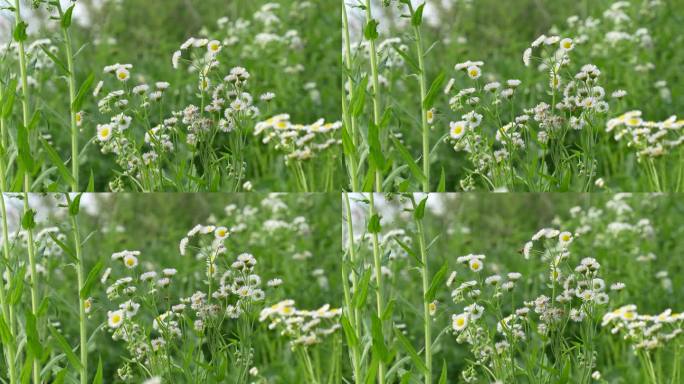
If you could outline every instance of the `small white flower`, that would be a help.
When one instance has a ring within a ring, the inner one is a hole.
[[[467,127],[467,122],[465,121],[458,121],[456,122],[450,122],[450,137],[455,140],[459,140],[465,134]]]
[[[571,233],[569,232],[565,231],[560,233],[558,237],[559,239],[560,245],[565,248],[566,247],[573,241],[573,237]]]
[[[138,264],[138,260],[136,256],[129,254],[124,256],[123,261],[126,268],[130,269],[135,268]]]
[[[481,77],[481,69],[477,66],[473,65],[467,68],[467,72],[468,76],[472,79],[477,79]]]
[[[483,261],[479,259],[475,258],[473,258],[468,262],[470,270],[474,272],[478,272],[482,270],[483,268]]]
[[[456,331],[458,332],[463,330],[467,327],[468,323],[468,314],[466,313],[461,313],[463,314],[453,315],[452,318],[452,328]]]
[[[130,73],[127,68],[122,67],[118,67],[120,68],[117,68],[115,73],[118,80],[122,82],[126,82],[130,77]]]
[[[531,59],[532,52],[532,48],[528,48],[524,51],[523,56],[523,62],[526,67],[529,67]]]
[[[114,329],[119,328],[122,323],[123,323],[125,316],[123,311],[121,310],[115,310],[117,311],[112,311],[108,312],[108,323],[109,327]]]
[[[112,129],[111,125],[107,124],[97,125],[97,139],[103,142],[109,141],[109,140],[112,136]]]
[[[560,41],[560,48],[564,51],[571,51],[573,48],[574,50],[574,43],[572,39],[568,38],[565,38]]]

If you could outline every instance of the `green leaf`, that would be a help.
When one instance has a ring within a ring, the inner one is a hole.
[[[432,302],[438,289],[440,288],[446,278],[446,275],[448,271],[448,265],[446,261],[434,276],[431,282],[430,286],[428,290],[425,294],[424,298],[426,302]]]
[[[393,297],[387,304],[382,314],[381,318],[384,322],[388,320],[392,317],[396,302],[396,301]]]
[[[24,279],[26,268],[27,267],[23,266],[17,271],[16,271],[12,277],[11,287],[10,302],[11,305],[16,305],[20,302],[24,289]]]
[[[35,216],[36,212],[31,209],[27,209],[22,216],[21,224],[23,229],[28,230],[34,229],[36,225],[35,220]]]
[[[403,160],[409,168],[409,169],[414,176],[419,182],[421,184],[425,181],[426,177],[423,172],[418,166],[406,147],[396,138],[392,137],[393,142],[394,146],[398,151]]]
[[[417,7],[411,18],[411,22],[412,26],[417,27],[421,26],[422,22],[423,8],[424,10],[425,3],[424,3]]]
[[[65,76],[69,76],[70,73],[65,64],[55,55],[50,52],[45,46],[41,44],[40,47],[43,51],[59,68]]]
[[[415,259],[419,266],[422,267],[423,265],[422,261],[414,251],[414,250],[410,248],[407,244],[402,241],[397,237],[393,237],[394,241],[398,243],[403,250],[408,254]]]
[[[435,99],[441,89],[446,77],[445,73],[442,70],[434,80],[429,89],[423,101],[423,105],[424,109],[428,110],[428,109],[432,108]]]
[[[424,217],[425,208],[428,197],[427,196],[422,200],[421,200],[416,208],[415,207],[414,214],[414,219],[418,221],[422,220]]]
[[[9,345],[13,342],[11,333],[8,324],[4,321],[4,316],[0,316],[0,341],[1,339],[3,345]]]
[[[365,104],[366,89],[368,82],[368,77],[363,77],[357,86],[354,92],[354,96],[350,103],[351,110],[352,116],[357,117],[362,114]]]
[[[82,195],[82,193],[77,194],[74,199],[70,202],[69,207],[69,214],[72,216],[76,216],[79,214],[80,208],[80,202]]]
[[[340,319],[341,324],[343,328],[346,337],[347,343],[349,348],[355,348],[358,344],[358,339],[355,331],[348,318],[344,314]]]
[[[85,282],[83,286],[80,290],[80,298],[84,300],[88,298],[91,291],[98,278],[100,272],[105,265],[101,259],[90,271]]]
[[[67,373],[67,368],[63,368],[63,369],[59,371],[55,377],[55,378],[52,383],[55,384],[63,384]]]
[[[386,160],[382,151],[379,135],[379,128],[374,122],[370,122],[368,130],[368,141],[370,154],[370,158],[372,162],[378,170],[384,170],[386,166]]]
[[[417,62],[407,53],[403,51],[398,47],[396,45],[392,44],[392,48],[402,57],[407,64],[409,64],[414,71],[415,72],[420,74],[421,72],[420,68]]]
[[[342,127],[342,139],[344,154],[348,156],[355,156],[356,154],[356,149],[346,124],[345,123]]]
[[[440,181],[439,182],[437,190],[438,193],[444,193],[446,189],[446,184],[444,167],[441,167]]]
[[[29,130],[20,123],[17,126],[17,146],[19,158],[19,164],[24,167],[25,170],[32,174],[36,166],[35,160],[31,153],[29,142]]]
[[[374,40],[378,38],[379,36],[377,29],[379,23],[374,19],[370,19],[367,23],[364,28],[364,37],[368,40]]]
[[[57,169],[61,176],[67,184],[71,185],[74,181],[74,179],[64,162],[54,148],[50,145],[48,141],[41,137],[40,141],[51,162]]]
[[[26,40],[27,38],[27,33],[26,31],[28,26],[24,21],[20,21],[16,26],[14,30],[13,37],[16,42],[22,42]]]
[[[76,257],[74,250],[65,243],[63,242],[52,233],[49,233],[49,235],[55,244],[57,244],[74,262],[78,262],[78,260]]]
[[[403,334],[400,329],[395,329],[395,334],[397,339],[406,353],[407,353],[413,362],[416,367],[423,373],[427,372],[428,369],[424,362],[416,351],[413,347],[411,343]]]
[[[366,269],[358,283],[353,295],[352,299],[352,303],[355,308],[361,308],[365,305],[371,278],[371,269]]]
[[[391,360],[391,356],[385,342],[382,330],[382,323],[379,317],[375,313],[371,313],[371,327],[372,345],[372,349],[380,358],[384,362],[388,362]]]
[[[90,173],[90,175],[88,183],[86,190],[86,192],[94,192],[95,188],[94,183],[94,174],[91,168]]]
[[[72,20],[72,13],[75,6],[75,4],[72,5],[72,6],[67,9],[62,17],[61,22],[61,26],[63,29],[67,29],[71,26]]]
[[[447,365],[445,360],[443,360],[442,368],[441,373],[438,384],[447,384]]]
[[[36,323],[36,318],[33,313],[27,311],[25,315],[26,321],[25,328],[26,334],[28,347],[34,356],[38,357],[42,356],[43,350],[39,338]]]
[[[1,115],[3,118],[7,118],[11,115],[14,104],[15,97],[16,93],[17,81],[18,80],[14,79],[8,83],[6,88],[3,93],[4,96],[2,102]]]
[[[72,348],[69,344],[65,337],[52,327],[50,325],[49,330],[57,345],[67,358],[72,366],[77,370],[81,370],[81,364],[80,360],[74,352]]]
[[[95,74],[91,73],[81,86],[72,104],[71,108],[74,113],[80,111],[83,102],[85,97],[91,86],[94,80],[94,75]]]
[[[369,219],[368,224],[368,232],[371,233],[379,233],[381,230],[380,218],[378,214],[375,214]]]
[[[101,357],[99,357],[98,362],[98,367],[92,383],[95,384],[102,384],[103,382],[103,368],[102,361]]]

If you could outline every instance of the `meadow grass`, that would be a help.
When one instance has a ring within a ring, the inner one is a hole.
[[[682,268],[682,259],[671,256],[681,252],[681,201],[676,195],[508,194],[413,194],[379,195],[351,194],[346,208],[345,245],[348,266],[350,298],[345,301],[344,313],[365,320],[342,322],[349,344],[349,360],[357,367],[350,382],[363,382],[383,371],[385,382],[500,382],[505,383],[618,382],[674,383],[681,381],[682,355],[681,275],[673,272]],[[394,331],[380,334],[369,320],[375,318],[375,303],[370,294],[379,286],[366,276],[375,275],[379,268],[383,285],[383,328]],[[378,246],[383,256],[379,267],[374,262]],[[357,351],[366,351],[360,360]]]
[[[341,183],[339,147],[340,110],[339,13],[340,5],[332,2],[296,2],[288,0],[250,2],[241,0],[226,6],[221,1],[193,2],[79,1],[67,4],[57,1],[16,1],[5,6],[2,15],[15,23],[3,40],[1,69],[5,178],[10,192],[19,189],[17,180],[27,175],[31,191],[302,191],[336,191]],[[21,101],[22,111],[13,106]]]
[[[4,348],[0,376],[3,382],[65,382],[175,382],[338,383],[348,374],[342,360],[343,347],[339,330],[340,272],[337,257],[340,249],[339,196],[326,194],[286,195],[107,194],[29,195],[30,215],[23,212],[23,195],[5,194],[2,201],[9,208],[3,217],[4,233],[1,333]],[[36,233],[30,238],[36,251],[33,260],[28,260],[29,230]],[[143,217],[135,213],[143,208],[149,213]]]
[[[667,1],[508,1],[451,1],[419,2],[404,0],[361,2],[346,2],[343,26],[345,72],[344,149],[349,191],[453,191],[464,190],[535,191],[681,191],[683,186],[681,119],[676,117],[681,107],[682,86],[674,69],[684,61],[676,48],[683,38],[676,31],[684,15],[675,3]]]

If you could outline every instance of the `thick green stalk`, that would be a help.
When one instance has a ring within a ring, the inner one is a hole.
[[[0,185],[0,206],[2,210],[3,253],[5,264],[5,268],[8,278],[12,277],[9,267],[10,263],[9,240],[6,208],[4,198],[4,189],[5,167],[4,162],[0,162],[0,177],[3,181]],[[2,308],[3,317],[9,329],[11,339],[15,341],[15,328],[16,328],[13,310],[7,300],[8,298],[1,278],[0,281],[0,304]],[[6,361],[8,369],[9,379],[10,384],[19,383],[15,364],[16,354],[14,342],[5,346],[6,350]]]
[[[378,55],[375,44],[375,39],[371,38],[369,41],[369,53],[371,69],[371,75],[373,94],[372,92],[373,115],[373,123],[379,127],[380,121],[380,99],[379,84],[378,59]],[[371,0],[366,0],[366,20],[367,24],[373,19],[371,5]],[[380,172],[376,170],[376,192],[382,192],[382,180]]]
[[[351,53],[350,38],[347,13],[346,12],[346,7],[343,3],[342,13],[344,40],[344,62],[347,73],[347,78],[345,81],[349,90],[349,96],[350,100],[354,100],[354,95],[353,82],[351,78],[352,68]],[[357,143],[356,120],[349,110],[349,106],[346,97],[344,87],[342,93],[342,102],[343,114],[345,121],[345,125],[350,128],[349,134],[351,138],[354,148],[357,148]],[[349,154],[349,171],[351,180],[350,184],[352,191],[359,192],[358,168],[356,154]]]
[[[372,238],[373,254],[375,274],[376,284],[376,301],[377,315],[379,319],[382,319],[384,308],[382,279],[381,260],[381,254],[377,232],[372,232]],[[380,362],[378,368],[378,383],[383,384],[385,383],[385,366],[383,362]],[[370,193],[369,216],[370,219],[376,214],[374,204],[374,193]],[[381,321],[381,331],[384,336],[384,328]]]
[[[80,235],[77,217],[76,215],[71,215],[72,231],[73,231],[75,252],[78,264],[77,267],[77,276],[78,290],[77,294],[79,299],[80,343],[80,355],[81,363],[80,380],[81,384],[88,384],[88,366],[87,343],[87,328],[86,323],[87,319],[85,307],[85,298],[80,297],[80,291],[83,287],[85,280],[85,271],[82,256],[82,251]]]
[[[423,183],[423,192],[428,193],[430,188],[430,140],[429,135],[430,131],[427,119],[427,110],[423,101],[425,100],[427,92],[426,78],[424,60],[424,56],[421,31],[419,26],[414,26],[414,33],[416,41],[416,47],[418,59],[420,91],[421,127],[422,131],[422,140],[423,172],[425,176],[425,179]]]
[[[352,306],[350,291],[348,286],[349,272],[344,262],[342,268],[342,278],[345,297],[345,303],[348,315],[354,331],[357,340],[361,340],[358,332],[361,328],[359,313],[358,309]],[[353,225],[350,202],[348,194],[344,192],[345,207],[347,220],[348,244],[350,263],[354,268],[356,265],[356,253],[354,239]],[[350,346],[352,354],[352,365],[354,373],[354,382],[358,384],[362,382],[363,378],[361,374],[361,352],[358,345],[356,346]],[[356,292],[357,286],[357,278],[355,273],[351,273],[351,279],[352,287]]]
[[[415,219],[419,240],[419,246],[420,250],[422,267],[421,271],[422,279],[423,298],[424,316],[423,320],[424,326],[424,343],[425,363],[427,370],[424,375],[426,384],[432,383],[432,348],[431,325],[432,320],[430,313],[429,302],[424,298],[430,287],[428,261],[424,228],[422,219]],[[413,208],[416,209],[415,201],[412,197]]]

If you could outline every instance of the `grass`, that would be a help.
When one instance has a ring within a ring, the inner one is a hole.
[[[602,382],[677,383],[681,378],[682,317],[680,313],[681,277],[682,259],[670,256],[680,252],[682,204],[676,195],[518,194],[413,194],[381,195],[351,194],[346,211],[345,241],[348,269],[354,275],[348,290],[354,294],[345,301],[344,314],[352,317],[344,328],[349,344],[349,359],[356,368],[350,382],[365,382],[382,371],[384,382],[515,382],[519,383]],[[369,294],[379,286],[365,276],[378,272],[382,271],[384,309],[382,317],[385,332],[382,339],[370,320],[375,317],[375,302]],[[373,262],[377,254],[383,255],[379,266]],[[359,359],[356,351],[368,351]]]
[[[669,118],[681,109],[682,88],[672,64],[684,61],[675,48],[682,38],[675,32],[684,15],[671,2],[660,2],[562,1],[551,4],[530,0],[502,3],[494,1],[429,3],[393,0],[369,2],[346,2],[343,27],[346,94],[344,116],[344,150],[348,183],[346,189],[353,191],[464,191],[481,190],[520,191],[682,191],[684,178],[681,163],[681,118]],[[523,53],[542,33],[551,38],[531,51],[529,66],[523,63]],[[558,50],[562,38],[572,39],[566,50]],[[593,64],[600,70],[587,75],[585,64]],[[638,119],[630,120],[632,110],[640,110]],[[626,90],[626,95],[612,96],[617,90]]]
[[[16,20],[10,41],[3,42],[0,78],[2,89],[5,178],[9,191],[19,190],[17,180],[25,174],[30,177],[30,191],[234,191],[253,190],[276,191],[333,191],[340,185],[339,132],[339,80],[340,64],[336,52],[339,45],[339,4],[280,0],[273,3],[238,1],[226,7],[220,1],[194,2],[178,0],[173,2],[150,1],[143,4],[133,1],[108,2],[98,5],[90,1],[80,1],[66,8],[54,1],[8,3],[3,14]],[[102,70],[117,63],[125,63],[119,79]],[[191,37],[198,39],[181,53],[172,66],[173,54]],[[248,78],[230,79],[229,74],[236,68],[245,68]],[[21,123],[27,129],[28,143],[14,133]],[[209,50],[207,43],[215,39],[216,47]],[[29,152],[34,161],[20,154]],[[20,101],[26,108],[14,108]],[[318,66],[327,71],[311,71]]]
[[[1,289],[2,313],[0,325],[3,347],[0,379],[4,382],[145,382],[151,380],[190,382],[339,383],[346,370],[341,364],[342,345],[337,323],[340,269],[335,260],[340,248],[337,196],[322,194],[296,195],[192,195],[138,194],[29,195],[30,214],[23,213],[23,195],[5,194],[2,201],[7,205],[3,265],[9,272]],[[27,259],[29,230],[35,232],[31,240],[36,251],[33,260]],[[134,213],[144,207],[149,214],[142,217]],[[303,322],[288,322],[299,317]],[[191,232],[197,223],[205,223]]]

